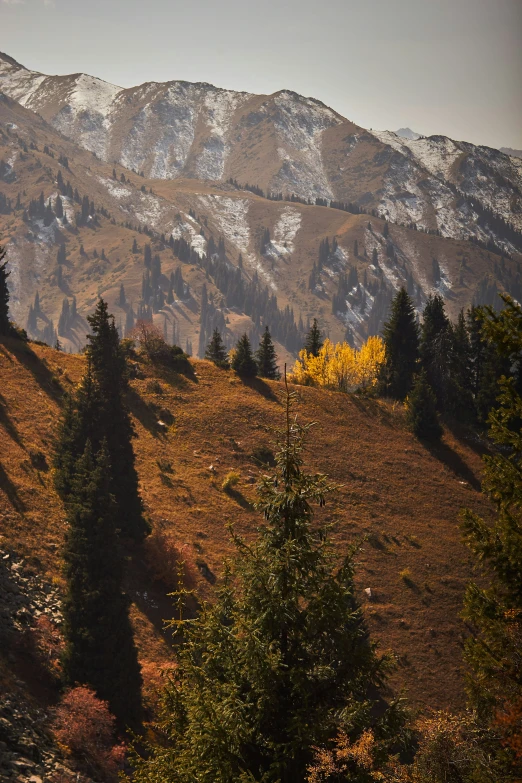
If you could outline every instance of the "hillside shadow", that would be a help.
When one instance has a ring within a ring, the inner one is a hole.
[[[43,360],[42,360],[34,353],[29,344],[20,341],[16,346],[12,345],[11,347],[21,365],[30,372],[36,382],[45,393],[56,403],[61,403],[64,391],[59,381]]]
[[[127,402],[131,412],[145,429],[155,438],[159,438],[163,434],[158,426],[158,418],[155,412],[144,401],[137,392],[131,386],[126,393]]]
[[[423,444],[430,454],[452,471],[456,476],[465,481],[475,490],[481,492],[481,482],[475,475],[471,469],[457,452],[445,443],[431,444],[424,442]]]
[[[491,450],[486,438],[479,435],[468,426],[464,425],[454,419],[448,420],[444,419],[444,424],[456,440],[466,444],[474,453],[481,457],[490,454]]]
[[[0,424],[15,443],[23,448],[18,432],[16,428],[11,421],[8,414],[8,406],[4,397],[0,393]]]
[[[245,510],[251,511],[253,510],[253,506],[251,502],[247,500],[243,494],[239,491],[233,488],[234,487],[230,487],[226,490],[226,494],[236,502],[239,506]]]
[[[0,489],[4,491],[13,507],[16,511],[22,515],[24,514],[26,509],[25,505],[21,499],[15,486],[9,477],[1,462],[0,465]]]
[[[240,379],[243,384],[244,385],[260,394],[268,400],[270,401],[277,402],[280,406],[282,403],[280,397],[274,393],[272,389],[263,379],[256,377],[257,378]]]

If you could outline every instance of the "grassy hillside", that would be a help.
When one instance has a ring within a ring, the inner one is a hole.
[[[405,428],[402,410],[384,402],[299,386],[299,416],[302,421],[317,421],[306,456],[309,470],[325,472],[342,487],[319,515],[333,525],[340,557],[354,541],[365,539],[360,553],[357,580],[370,628],[384,649],[393,649],[401,660],[393,684],[405,688],[413,705],[456,708],[464,704],[460,644],[466,629],[458,618],[464,587],[472,572],[468,555],[460,540],[457,515],[463,505],[488,513],[479,486],[481,458],[475,445],[447,431],[441,446],[429,452]],[[252,508],[258,470],[251,451],[272,441],[270,428],[281,423],[280,383],[256,380],[248,384],[206,362],[194,361],[195,378],[190,379],[142,365],[143,378],[132,381],[129,399],[137,434],[134,443],[143,499],[154,528],[173,536],[182,551],[200,596],[210,598],[224,558],[231,551],[227,523],[249,536],[261,520]],[[64,510],[52,487],[51,450],[62,393],[81,377],[84,360],[81,355],[67,355],[42,346],[7,340],[0,344],[0,515],[2,522],[0,548],[19,552],[34,571],[61,588],[60,552],[64,531]],[[164,584],[153,580],[143,549],[129,551],[128,586],[142,663],[153,669],[172,658],[168,637],[164,637],[162,620],[174,612]],[[232,495],[221,490],[223,479],[231,469],[240,473],[240,481]],[[2,666],[16,666],[16,659],[3,661]],[[371,602],[363,591],[371,587]]]

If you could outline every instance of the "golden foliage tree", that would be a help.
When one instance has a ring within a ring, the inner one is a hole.
[[[304,349],[299,353],[299,357],[293,369],[293,380],[299,384],[319,386],[348,392],[373,388],[377,382],[379,370],[385,359],[385,348],[382,339],[376,336],[371,336],[358,351],[345,342],[335,344],[327,338],[316,357]]]

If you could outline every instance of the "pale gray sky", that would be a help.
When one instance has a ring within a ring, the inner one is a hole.
[[[346,117],[367,128],[394,130],[405,125],[427,135],[437,133],[492,146],[522,147],[522,0],[0,0],[0,48],[29,68],[51,74],[83,71],[122,86],[176,79],[211,82],[217,86],[268,94],[285,87],[319,99]]]

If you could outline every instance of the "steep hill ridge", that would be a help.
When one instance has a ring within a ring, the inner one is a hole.
[[[260,186],[265,191],[292,193],[311,200],[319,198],[356,203],[396,222],[413,223],[453,238],[496,238],[509,253],[515,248],[497,227],[476,223],[483,207],[522,230],[522,163],[498,150],[436,136],[414,140],[401,139],[397,134],[364,130],[315,99],[284,90],[268,95],[255,95],[217,88],[209,84],[181,82],[151,83],[124,89],[87,75],[48,76],[28,70],[9,57],[0,55],[0,90],[48,120],[56,129],[105,161],[114,162],[152,178],[169,179],[183,177],[222,183],[230,178]]]

